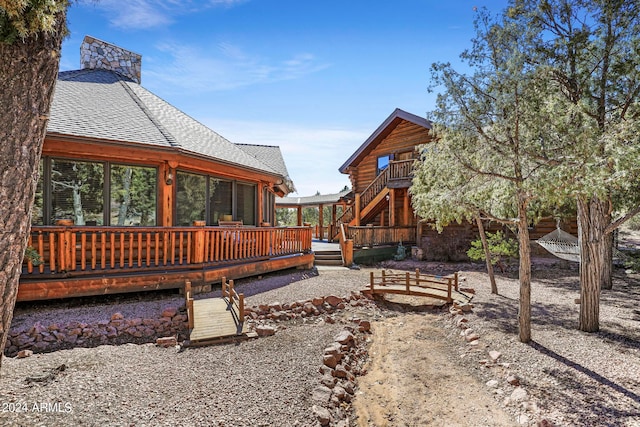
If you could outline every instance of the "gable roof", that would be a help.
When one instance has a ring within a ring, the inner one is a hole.
[[[295,187],[289,175],[280,147],[276,146],[251,144],[234,143],[235,145],[248,154],[254,157],[270,167],[274,170],[280,173],[281,176],[285,178],[285,183],[291,192],[295,192]]]
[[[277,176],[288,177],[275,168],[243,150],[223,137],[133,81],[112,71],[84,69],[59,73],[51,108],[51,112],[47,130],[48,135],[65,135],[163,147],[204,157]]]
[[[370,152],[387,136],[396,128],[401,121],[407,121],[430,130],[432,126],[431,122],[426,119],[397,108],[393,112],[372,134],[349,158],[338,170],[342,173],[348,173],[347,168],[353,164],[359,161]]]

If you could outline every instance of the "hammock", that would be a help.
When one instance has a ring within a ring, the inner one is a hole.
[[[536,242],[556,257],[566,260],[576,262],[580,262],[580,250],[578,244],[578,238],[558,228],[537,240]]]
[[[576,262],[580,262],[580,250],[578,244],[578,238],[558,228],[535,241],[556,257],[566,260]],[[625,254],[613,247],[613,258],[619,260],[625,261]]]

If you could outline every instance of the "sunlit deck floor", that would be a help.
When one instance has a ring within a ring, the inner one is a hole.
[[[207,298],[209,299],[193,300],[194,323],[194,327],[190,335],[190,341],[195,342],[212,341],[227,338],[231,338],[248,337],[244,321],[239,321],[237,308],[230,304],[223,298]]]

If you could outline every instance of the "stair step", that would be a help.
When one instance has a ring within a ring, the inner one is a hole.
[[[319,255],[337,255],[341,256],[341,251],[337,250],[338,251],[316,251],[314,252],[316,256]]]
[[[341,259],[339,260],[319,260],[317,258],[314,264],[316,265],[325,266],[342,266],[343,264]]]

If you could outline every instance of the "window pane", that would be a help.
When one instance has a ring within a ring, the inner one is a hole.
[[[88,224],[103,225],[104,221],[103,196],[104,168],[103,163],[96,163],[60,160],[53,159],[51,176],[52,194],[52,214],[51,223],[55,224],[56,219],[72,219],[76,225],[83,225]]]
[[[210,218],[209,225],[217,225],[219,220],[233,220],[232,213],[232,183],[229,181],[224,181],[213,178],[210,178]]]
[[[377,174],[378,174],[387,167],[388,167],[390,161],[390,157],[391,156],[388,155],[384,156],[378,157],[377,162]]]
[[[243,221],[243,224],[256,225],[255,215],[256,217],[256,187],[252,185],[243,184],[237,183],[237,220]]]
[[[190,174],[182,172],[177,172],[176,181],[177,188],[176,197],[176,224],[183,226],[192,225],[194,221],[200,221],[205,220],[206,196],[206,177],[201,175]]]
[[[156,168],[118,165],[111,165],[110,193],[111,213],[110,224],[120,226],[156,226],[156,213],[157,203],[156,178],[157,172]]]

